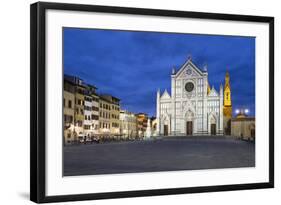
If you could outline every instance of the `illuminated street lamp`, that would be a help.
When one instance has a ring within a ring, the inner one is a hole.
[[[241,109],[236,109],[235,112],[237,116],[238,117],[240,117],[245,116],[243,117],[247,116],[250,111],[248,110],[250,109],[244,108],[239,108]]]

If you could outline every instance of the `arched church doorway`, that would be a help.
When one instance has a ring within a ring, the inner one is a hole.
[[[208,117],[208,122],[209,120],[208,127],[208,133],[211,135],[216,135],[217,129],[217,119],[216,121],[217,117],[214,115],[216,114],[210,113]]]
[[[186,135],[192,135],[193,133],[193,122],[191,121],[187,121],[186,124]]]
[[[168,136],[170,132],[170,120],[169,116],[166,115],[164,118],[163,129],[162,127],[163,131],[162,129],[163,132],[161,132],[165,135],[163,136]]]
[[[216,135],[216,125],[217,124],[213,123],[211,125],[211,135]]]
[[[193,133],[194,125],[193,121],[194,123],[194,114],[191,110],[190,108],[185,114],[186,124],[186,135],[192,135]]]
[[[168,134],[168,125],[164,125],[164,136],[167,136]]]

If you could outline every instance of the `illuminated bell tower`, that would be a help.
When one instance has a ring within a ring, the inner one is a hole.
[[[224,117],[229,118],[233,117],[232,116],[232,108],[231,95],[230,78],[229,73],[227,70],[225,77],[224,94],[224,107],[223,109]]]
[[[227,70],[225,77],[224,94],[223,111],[223,115],[224,133],[226,135],[231,135],[231,127],[232,109],[231,95],[230,78],[229,73]]]

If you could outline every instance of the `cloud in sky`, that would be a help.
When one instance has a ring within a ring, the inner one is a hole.
[[[109,93],[121,99],[121,105],[122,109],[127,109],[133,112],[144,112],[150,115],[155,115],[156,104],[156,92],[159,87],[163,92],[166,88],[170,93],[170,77],[173,66],[178,70],[190,54],[194,63],[200,68],[207,63],[208,69],[209,83],[219,90],[219,85],[224,83],[224,78],[226,70],[230,72],[232,95],[233,110],[243,107],[250,109],[251,115],[255,115],[255,37],[230,36],[185,34],[149,32],[115,31],[109,30],[69,28],[64,28],[63,32],[64,38],[64,57],[64,73],[66,74],[78,76],[88,83],[97,86],[99,93]]]

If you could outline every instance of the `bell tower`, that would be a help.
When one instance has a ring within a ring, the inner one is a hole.
[[[224,94],[224,107],[223,109],[224,117],[231,118],[232,116],[232,108],[231,95],[230,78],[229,73],[227,70],[225,77]]]
[[[231,127],[232,109],[231,93],[230,80],[230,76],[228,71],[226,71],[225,79],[224,92],[223,112],[223,116],[224,132],[225,135],[230,135],[231,133]]]

